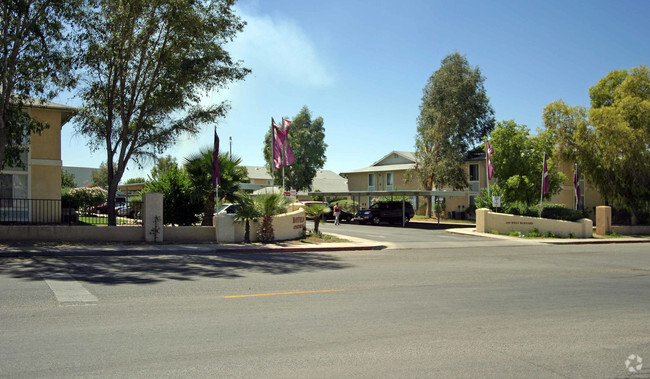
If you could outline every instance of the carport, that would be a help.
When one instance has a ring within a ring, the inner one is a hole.
[[[308,196],[348,197],[352,197],[352,200],[358,199],[358,204],[361,204],[361,197],[364,196],[385,197],[402,196],[402,226],[405,226],[404,218],[405,214],[405,202],[404,197],[421,197],[419,196],[425,197],[429,196],[432,197],[436,196],[440,197],[455,196],[463,196],[467,193],[464,191],[440,190],[425,191],[427,190],[394,190],[392,191],[351,191],[329,192],[309,192]]]

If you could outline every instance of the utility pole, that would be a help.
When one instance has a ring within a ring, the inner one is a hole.
[[[230,158],[232,161],[232,138],[230,135],[229,139],[230,147],[229,152]]]

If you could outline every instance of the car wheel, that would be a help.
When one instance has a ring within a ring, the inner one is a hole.
[[[372,219],[372,223],[375,225],[379,225],[381,221],[379,217],[380,216],[374,216]]]

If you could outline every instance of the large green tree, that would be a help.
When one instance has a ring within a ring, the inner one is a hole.
[[[507,202],[517,202],[529,205],[539,202],[541,193],[542,181],[543,159],[545,152],[547,157],[547,168],[549,172],[549,182],[550,186],[549,193],[543,196],[547,200],[561,190],[561,186],[566,177],[563,173],[557,171],[557,166],[553,160],[553,138],[550,133],[544,132],[536,136],[530,136],[528,128],[524,125],[519,125],[513,120],[499,122],[490,135],[491,144],[494,150],[491,157],[494,168],[494,176],[497,180]]]
[[[221,89],[233,81],[242,80],[249,71],[233,61],[224,47],[245,25],[233,12],[234,0],[208,0],[202,1],[180,0],[99,0],[89,13],[83,60],[86,76],[85,85],[81,91],[83,106],[77,120],[77,129],[89,137],[89,146],[94,149],[106,149],[108,162],[109,225],[115,225],[115,214],[113,208],[117,187],[129,161],[156,155],[174,143],[179,135],[195,135],[201,126],[224,116],[229,106],[225,103],[204,105],[201,98],[210,91]]]
[[[591,108],[573,107],[560,100],[554,102],[545,107],[543,114],[545,126],[556,137],[558,149],[564,159],[577,162],[588,181],[597,187],[601,195],[606,201],[618,203],[631,212],[632,222],[636,223],[639,212],[646,210],[650,196],[650,73],[647,66],[643,65],[629,70],[614,70],[589,89]]]
[[[463,167],[466,152],[491,131],[494,125],[494,112],[490,104],[484,86],[485,79],[482,75],[478,66],[472,67],[465,56],[455,52],[445,57],[441,62],[441,66],[429,79],[423,91],[422,101],[417,121],[418,125],[415,145],[416,169],[409,176],[417,175],[423,187],[429,190],[449,186],[459,190],[468,186],[467,175]],[[431,216],[431,205],[428,199],[427,216]]]
[[[150,176],[151,180],[156,180],[162,173],[166,171],[173,166],[178,167],[176,159],[170,155],[166,155],[165,157],[160,157],[156,158],[155,163],[150,172]]]
[[[328,145],[324,142],[325,135],[324,122],[323,117],[318,117],[312,121],[311,112],[305,105],[293,119],[289,131],[288,140],[294,154],[295,160],[294,165],[284,167],[285,185],[285,190],[294,189],[298,191],[311,189],[313,180],[319,170],[323,168],[326,160],[325,152]],[[282,169],[273,171],[272,136],[270,129],[265,136],[265,141],[263,154],[268,168],[272,175],[276,184],[282,184]]]
[[[37,105],[42,101],[53,98],[60,89],[71,87],[74,83],[73,49],[69,42],[74,29],[73,24],[78,17],[82,2],[77,0],[3,0],[0,6],[0,168],[21,165],[20,156],[26,149],[28,139],[31,132],[39,132],[48,125],[33,120],[25,111],[25,105]]]
[[[203,213],[202,226],[212,226],[216,195],[212,180],[212,166],[213,148],[203,148],[200,152],[185,159],[185,169],[189,175],[190,180],[195,190],[196,196],[200,198],[203,205]],[[220,200],[224,200],[228,202],[235,203],[239,202],[238,193],[240,189],[240,184],[249,181],[248,174],[246,167],[241,166],[242,158],[235,156],[231,156],[227,153],[219,153],[220,178],[219,191],[218,195]]]

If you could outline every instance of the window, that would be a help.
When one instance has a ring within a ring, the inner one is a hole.
[[[15,205],[15,199],[27,199],[27,175],[26,174],[4,174],[0,175],[0,199],[2,199],[0,206],[4,208],[13,208]]]
[[[370,191],[374,191],[375,189],[375,174],[369,174],[368,177],[368,190]]]
[[[477,164],[470,164],[469,167],[469,181],[479,181],[479,165]]]
[[[389,191],[393,191],[393,173],[387,173],[386,176],[386,190]]]

